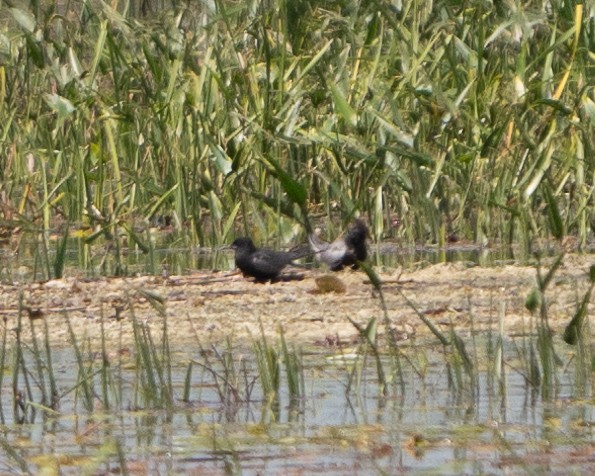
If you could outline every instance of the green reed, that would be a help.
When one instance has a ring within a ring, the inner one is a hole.
[[[109,411],[112,407],[110,389],[115,389],[113,394],[116,405],[121,402],[121,387],[119,392],[115,386],[114,379],[111,367],[110,357],[108,355],[105,331],[105,318],[103,305],[101,306],[100,313],[100,337],[101,351],[100,378],[102,402],[104,408]],[[121,364],[117,367],[121,370]]]
[[[497,332],[493,333],[491,326],[489,331],[488,344],[486,355],[490,363],[487,374],[489,385],[492,389],[493,394],[497,388],[498,395],[505,396],[507,393],[507,381],[505,368],[504,349],[504,343],[506,338],[505,329],[506,302],[500,301],[497,312]]]
[[[166,316],[162,314],[163,324],[161,339],[162,344],[160,349],[155,343],[151,329],[149,325],[138,320],[134,311],[134,307],[130,301],[129,307],[132,317],[132,324],[136,356],[135,405],[139,408],[164,408],[170,411],[173,407],[174,395],[171,374],[171,356],[168,341],[167,320]]]
[[[64,316],[68,329],[70,343],[74,352],[78,372],[75,387],[71,390],[75,390],[75,400],[82,399],[82,404],[86,411],[91,412],[94,410],[95,393],[94,379],[96,371],[91,358],[85,358],[92,353],[90,339],[85,339],[81,343],[73,329],[70,317],[68,312],[64,312]]]
[[[29,375],[24,357],[24,353],[22,337],[22,322],[24,310],[23,301],[23,294],[19,294],[19,307],[17,317],[17,324],[15,330],[15,343],[12,367],[13,371],[12,380],[13,410],[14,420],[18,422],[27,422],[27,411],[26,402],[32,399],[32,394],[28,376]],[[19,376],[22,375],[23,384],[21,388]]]
[[[7,345],[7,340],[8,334],[7,323],[8,319],[5,315],[3,318],[3,326],[2,341],[0,349],[0,388],[2,388],[6,367],[6,358],[8,350]],[[0,400],[0,423],[5,424],[4,408],[2,403]]]
[[[566,327],[563,334],[563,340],[570,345],[576,346],[575,363],[575,387],[578,398],[585,398],[593,394],[593,386],[595,382],[593,381],[594,359],[592,346],[590,320],[588,311],[588,307],[595,284],[595,265],[592,265],[589,270],[589,286],[583,297],[577,304],[577,308],[574,315]]]
[[[49,385],[51,398],[50,407],[53,409],[57,409],[59,402],[59,391],[54,370],[50,340],[50,330],[46,319],[43,320],[44,336],[44,345],[45,365],[47,369],[47,374]]]
[[[128,469],[128,465],[126,463],[126,454],[124,445],[122,441],[117,437],[114,441],[117,458],[119,465],[119,470],[123,476],[128,476],[130,473]]]
[[[537,337],[536,346],[539,358],[541,372],[540,376],[542,393],[545,398],[552,398],[555,394],[555,390],[558,383],[558,376],[557,367],[559,366],[560,360],[555,351],[552,332],[549,324],[546,291],[563,261],[564,253],[561,253],[554,261],[545,275],[542,274],[541,266],[538,255],[537,272],[537,287],[536,289],[537,303],[530,296],[526,304],[529,310],[534,312],[538,304],[539,316],[536,326]],[[534,363],[531,367],[535,367]]]
[[[229,414],[234,414],[243,405],[250,404],[254,387],[258,377],[251,375],[252,371],[248,362],[241,352],[234,347],[231,336],[227,336],[222,350],[213,344],[208,350],[199,345],[201,359],[193,359],[187,369],[186,379],[184,387],[184,395],[189,394],[190,388],[194,382],[190,379],[192,367],[199,367],[203,371],[199,377],[200,381],[207,381],[207,376],[209,376],[217,392],[219,400]]]
[[[50,400],[48,396],[48,391],[46,387],[46,381],[44,369],[44,364],[42,360],[42,355],[35,331],[35,320],[31,319],[29,321],[31,330],[32,352],[35,366],[37,387],[38,387],[41,393],[41,405],[46,406],[50,404]]]
[[[353,320],[349,320],[358,330],[363,342],[370,346],[375,359],[378,378],[382,394],[386,396],[389,392],[388,385],[391,382],[395,384],[399,382],[401,393],[404,393],[404,381],[403,370],[400,358],[401,354],[397,341],[392,330],[391,324],[382,286],[382,282],[374,270],[368,263],[360,262],[359,265],[368,277],[374,289],[378,296],[383,313],[383,322],[388,354],[389,375],[386,375],[381,356],[381,352],[376,343],[377,324],[376,318],[372,318],[365,329],[358,325]],[[363,367],[355,365],[354,372],[358,369],[361,373]],[[350,382],[347,387],[348,391],[351,386],[351,377]],[[361,383],[361,375],[356,380]]]
[[[3,450],[10,460],[14,460],[17,464],[22,474],[32,475],[34,474],[29,468],[27,461],[14,447],[4,436],[0,435],[0,446]]]
[[[261,330],[260,339],[253,342],[253,350],[258,372],[259,380],[266,404],[263,408],[262,420],[268,420],[267,416],[270,412],[274,416],[278,415],[279,407],[279,394],[281,382],[281,375],[280,358],[278,350],[273,346],[269,344],[264,332],[261,321]]]
[[[357,329],[361,342],[356,353],[356,358],[351,367],[346,384],[346,394],[354,393],[359,395],[363,390],[363,385],[366,380],[366,372],[369,354],[371,353],[375,360],[375,366],[378,379],[378,386],[382,395],[388,396],[388,388],[381,356],[380,350],[377,344],[377,318],[371,317],[365,327],[360,325],[354,321],[350,320],[351,324]]]
[[[358,213],[369,218],[375,238],[398,237],[408,242],[446,243],[450,238],[523,244],[530,249],[529,235],[556,236],[559,231],[576,236],[583,247],[588,237],[592,190],[595,108],[589,54],[594,43],[593,5],[554,2],[550,16],[523,4],[510,11],[488,3],[458,8],[445,1],[408,3],[399,11],[384,2],[336,2],[323,6],[278,2],[166,2],[170,7],[144,15],[129,2],[91,2],[60,4],[42,1],[3,10],[0,22],[3,48],[0,72],[0,111],[5,118],[0,139],[11,157],[2,172],[6,195],[3,219],[37,232],[54,230],[57,216],[76,227],[92,228],[87,246],[100,249],[107,245],[114,261],[102,272],[125,273],[124,236],[129,246],[146,247],[143,232],[157,216],[172,216],[180,234],[193,245],[216,245],[236,234],[249,232],[261,241],[291,242],[320,221],[332,230]],[[53,270],[44,257],[37,272],[61,274],[59,254]],[[392,215],[400,216],[400,228],[391,226]],[[544,205],[561,211],[540,213]]]
[[[289,347],[286,341],[282,325],[279,330],[282,360],[285,367],[285,376],[288,395],[290,408],[299,413],[303,408],[305,396],[304,370],[303,367],[303,356],[300,351]]]

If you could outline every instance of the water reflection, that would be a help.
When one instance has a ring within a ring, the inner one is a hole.
[[[399,473],[409,471],[439,471],[444,474],[499,472],[503,468],[515,473],[526,470],[583,471],[585,459],[567,459],[569,452],[589,448],[593,441],[594,404],[586,400],[574,400],[573,377],[569,372],[562,375],[557,399],[547,403],[533,397],[521,373],[510,370],[506,373],[507,388],[504,394],[492,389],[487,374],[479,373],[476,392],[453,389],[443,364],[432,365],[424,377],[406,375],[404,390],[395,384],[388,399],[380,396],[373,365],[365,369],[359,391],[346,395],[346,384],[349,365],[328,363],[324,354],[306,356],[304,372],[305,393],[298,410],[289,404],[289,397],[284,386],[276,407],[268,404],[257,383],[248,394],[250,399],[236,404],[232,412],[223,400],[211,373],[194,372],[188,402],[181,401],[187,369],[182,365],[173,368],[174,407],[167,409],[143,409],[137,405],[139,401],[136,371],[127,364],[113,374],[122,376],[114,385],[121,390],[121,402],[108,411],[100,406],[98,394],[94,413],[85,412],[76,391],[77,375],[71,371],[76,358],[71,350],[56,349],[54,363],[62,396],[58,415],[40,410],[25,424],[17,425],[12,417],[11,387],[6,378],[2,383],[1,403],[3,411],[2,440],[19,455],[29,471],[36,472],[54,466],[65,472],[87,470],[95,465],[96,471],[117,470],[122,457],[130,470],[154,473],[184,473],[192,470],[254,474],[285,474],[292,471],[339,474]],[[202,357],[183,348],[175,354],[182,362]],[[0,472],[15,465],[15,458],[0,458]],[[244,369],[249,379],[258,371],[254,362],[247,362]],[[537,458],[546,448],[549,458],[544,463]],[[222,368],[213,368],[220,376],[226,371]]]
[[[88,277],[141,274],[156,275],[167,273],[174,275],[184,275],[196,270],[230,270],[234,268],[232,251],[221,248],[197,248],[191,245],[191,239],[183,234],[167,233],[147,233],[144,250],[124,239],[117,247],[112,243],[99,243],[87,244],[83,238],[68,238],[64,255],[65,275],[83,275]],[[463,262],[469,265],[496,266],[513,263],[526,264],[533,260],[533,256],[516,247],[507,246],[487,248],[473,245],[451,244],[445,248],[430,246],[408,247],[393,243],[370,245],[371,263],[390,268],[403,267],[408,268],[424,266],[444,262]],[[7,282],[26,282],[46,280],[55,276],[60,237],[43,239],[40,235],[23,235],[16,243],[0,245],[0,279]],[[311,257],[310,265],[318,266]],[[555,253],[551,249],[548,254]]]

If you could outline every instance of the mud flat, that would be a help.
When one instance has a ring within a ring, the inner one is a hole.
[[[236,273],[197,272],[186,276],[159,277],[151,276],[94,279],[68,278],[41,283],[0,285],[0,312],[8,329],[15,329],[19,314],[19,300],[22,300],[21,315],[26,340],[30,319],[37,333],[44,329],[38,322],[46,318],[53,345],[67,344],[69,337],[67,317],[78,337],[87,336],[92,339],[100,336],[102,319],[106,339],[120,345],[131,342],[133,316],[157,332],[161,330],[166,315],[170,342],[180,344],[199,341],[203,343],[216,342],[230,336],[236,341],[259,336],[262,328],[266,335],[277,336],[281,325],[287,339],[296,343],[317,344],[339,340],[348,342],[356,338],[357,332],[350,319],[364,326],[372,317],[383,316],[379,298],[364,273],[350,270],[332,274],[345,284],[344,292],[320,293],[315,279],[325,273],[319,270],[297,271],[302,279],[292,279],[275,283],[256,284]],[[469,266],[463,263],[451,263],[410,270],[379,271],[392,328],[403,338],[428,334],[428,329],[405,298],[442,329],[454,324],[457,330],[497,328],[498,316],[503,314],[505,332],[511,335],[526,332],[530,314],[524,306],[526,297],[536,282],[536,268],[507,265],[498,267]],[[592,260],[587,256],[570,255],[566,258],[547,291],[548,313],[553,332],[561,332],[572,316],[580,299],[588,287],[588,270]]]

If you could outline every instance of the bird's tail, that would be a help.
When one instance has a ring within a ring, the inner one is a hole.
[[[299,245],[289,250],[290,255],[292,260],[303,258],[311,254],[312,252],[309,246],[304,244],[305,245]]]

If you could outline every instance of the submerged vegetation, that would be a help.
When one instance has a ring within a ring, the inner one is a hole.
[[[0,94],[1,196],[0,219],[7,230],[54,231],[58,225],[81,228],[81,265],[101,260],[92,249],[98,238],[107,239],[112,254],[120,258],[124,246],[134,246],[146,253],[152,247],[146,226],[167,222],[180,231],[173,246],[217,245],[240,233],[254,236],[258,242],[286,243],[320,220],[333,232],[358,213],[368,218],[375,239],[398,236],[404,243],[443,243],[461,238],[475,242],[519,243],[529,251],[533,240],[574,236],[583,247],[591,236],[595,137],[595,6],[567,1],[536,2],[354,1],[224,1],[45,2],[3,2],[0,21]],[[45,266],[48,275],[63,271],[59,263]]]
[[[405,295],[411,291],[400,291],[422,327],[428,325],[430,332],[398,337],[381,281],[371,268],[365,268],[382,304],[366,313],[370,317],[351,320],[357,337],[354,341],[327,340],[323,350],[305,342],[289,343],[281,325],[271,337],[262,324],[249,343],[228,338],[216,344],[197,332],[183,347],[176,344],[172,329],[181,317],[152,293],[153,303],[137,315],[138,300],[129,299],[126,319],[118,319],[119,336],[109,335],[107,311],[97,316],[100,332],[93,336],[74,332],[71,311],[64,310],[55,318],[63,323],[69,344],[54,345],[61,340],[48,329],[57,325],[47,317],[30,313],[21,294],[16,323],[3,322],[0,346],[0,444],[5,450],[0,469],[16,474],[50,471],[54,474],[79,468],[92,475],[102,468],[132,473],[141,459],[179,471],[193,464],[205,469],[211,465],[235,475],[266,453],[275,467],[295,464],[295,456],[319,451],[328,454],[317,461],[317,469],[329,463],[328,448],[351,461],[353,449],[360,459],[377,458],[377,471],[423,467],[424,453],[434,454],[426,464],[453,451],[447,462],[480,474],[485,465],[500,464],[524,471],[564,468],[585,468],[591,454],[594,382],[593,353],[589,327],[574,321],[573,350],[549,329],[549,298],[561,260],[556,260],[546,272],[539,268],[535,290],[525,302],[529,311],[526,330],[518,336],[505,331],[506,309],[499,305],[498,332],[474,332],[475,318],[469,307],[470,329],[433,323]],[[577,315],[593,289],[589,285],[584,296],[577,296]],[[543,460],[542,447],[553,457],[551,463]],[[491,448],[484,461],[477,454]],[[288,446],[300,451],[284,454]]]

